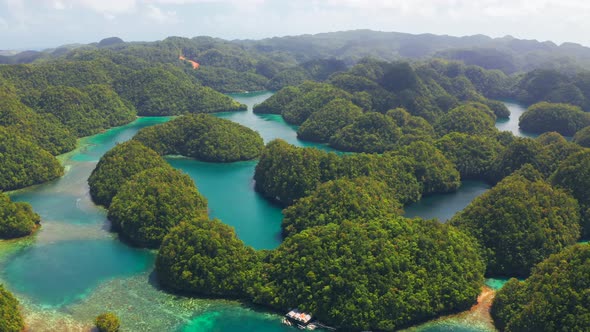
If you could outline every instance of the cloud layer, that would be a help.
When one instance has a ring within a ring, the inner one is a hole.
[[[590,2],[578,0],[360,0],[299,0],[295,1],[277,0],[0,0],[0,49],[55,46],[66,43],[96,41],[104,37],[116,35],[128,40],[155,40],[171,35],[191,36],[200,35],[210,35],[225,38],[259,38],[272,36],[367,28],[377,30],[458,35],[485,34],[493,36],[513,35],[520,38],[551,40],[558,42],[571,41],[590,45],[590,19]]]

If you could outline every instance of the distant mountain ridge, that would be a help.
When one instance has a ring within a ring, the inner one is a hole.
[[[5,51],[0,52],[0,64],[17,64],[34,62],[38,60],[66,56],[70,51],[80,49],[112,48],[119,49],[136,45],[159,48],[167,42],[182,39],[192,42],[198,47],[215,43],[232,45],[251,53],[256,53],[264,56],[269,55],[286,54],[299,63],[320,59],[335,58],[351,65],[366,57],[370,57],[386,61],[401,60],[421,60],[431,58],[440,58],[461,61],[467,64],[477,65],[487,69],[499,69],[506,73],[525,72],[538,68],[555,69],[565,72],[574,72],[583,68],[590,69],[590,48],[574,43],[569,42],[558,45],[550,41],[543,41],[519,39],[509,36],[494,38],[480,34],[460,37],[430,34],[415,34],[395,32],[386,32],[367,30],[352,30],[347,31],[268,38],[259,40],[225,40],[217,38],[203,37],[187,38],[169,37],[162,41],[146,42],[125,42],[117,37],[106,38],[97,43],[85,44],[73,44],[43,51],[26,51],[11,55]]]
[[[280,51],[292,53],[301,61],[317,58],[334,57],[351,63],[367,55],[389,61],[401,59],[422,59],[436,57],[463,61],[467,64],[478,65],[488,69],[500,69],[507,73],[526,71],[540,67],[555,68],[553,61],[563,61],[567,64],[590,67],[590,48],[574,43],[565,43],[558,45],[550,41],[540,42],[536,40],[519,39],[509,36],[494,38],[482,34],[460,37],[430,34],[414,34],[394,32],[383,32],[368,30],[354,30],[319,34],[269,38],[260,40],[239,40],[235,42],[262,52],[273,52]],[[489,60],[498,62],[500,58],[508,59],[512,64],[490,64]]]

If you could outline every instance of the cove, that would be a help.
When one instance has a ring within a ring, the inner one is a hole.
[[[420,217],[424,219],[437,219],[441,222],[445,222],[452,218],[456,213],[462,210],[474,199],[485,192],[490,189],[490,185],[483,181],[467,180],[463,180],[459,189],[454,193],[440,194],[424,197],[419,201],[405,207],[405,216],[411,218],[416,217]]]
[[[183,171],[194,179],[200,191],[208,200],[210,218],[217,218],[235,228],[239,238],[247,244],[257,249],[272,249],[276,247],[282,242],[281,233],[282,210],[265,199],[254,191],[253,175],[256,161],[240,162],[228,164],[217,164],[207,163],[185,158],[165,158],[172,166]]]
[[[514,101],[506,100],[499,100],[507,106],[511,113],[509,118],[502,118],[497,120],[496,124],[496,128],[502,131],[507,131],[511,132],[516,136],[521,137],[525,137],[534,138],[540,135],[525,132],[519,128],[519,117],[528,109],[525,105],[518,103]]]
[[[280,315],[258,310],[233,301],[178,297],[159,290],[152,274],[154,252],[135,249],[119,242],[116,236],[108,232],[109,225],[104,210],[91,202],[88,193],[87,179],[100,157],[118,143],[131,139],[140,128],[166,122],[170,118],[141,118],[128,125],[108,130],[103,133],[80,140],[79,147],[74,151],[59,157],[67,170],[66,176],[52,182],[11,193],[13,200],[29,202],[42,217],[42,229],[33,237],[25,240],[0,242],[0,279],[19,299],[23,305],[27,324],[33,331],[88,330],[92,320],[96,315],[107,310],[116,312],[122,319],[126,331],[222,331],[251,330],[267,332],[293,330],[280,324]],[[234,227],[239,237],[255,248],[275,248],[280,242],[281,209],[261,198],[253,189],[252,177],[256,162],[225,164],[204,163],[184,158],[167,158],[168,162],[194,178],[200,190],[209,201],[211,215]],[[328,146],[300,141],[296,136],[296,127],[288,125],[278,115],[257,115],[252,113],[252,106],[269,97],[273,93],[260,93],[232,95],[238,100],[249,105],[248,111],[233,113],[221,113],[216,115],[248,126],[260,132],[266,142],[278,137],[298,146],[311,146],[330,151]],[[476,323],[443,319],[411,330],[418,331],[483,331]],[[440,210],[437,206],[430,204],[418,209],[425,214],[429,209]],[[433,212],[432,216],[443,220],[444,216]],[[454,209],[461,210],[466,199]],[[470,188],[464,183],[459,192]],[[453,209],[449,208],[446,214],[451,215]]]
[[[257,249],[274,249],[282,242],[281,233],[282,209],[268,201],[254,191],[253,178],[257,161],[240,162],[225,164],[200,162],[189,158],[167,157],[166,160],[174,167],[183,171],[192,177],[201,193],[208,199],[210,217],[219,219],[223,222],[235,228],[239,238],[249,245]],[[287,124],[280,115],[267,114],[259,115],[253,113],[253,106],[272,96],[273,92],[257,92],[253,93],[231,95],[234,99],[248,106],[247,111],[217,113],[215,116],[236,122],[260,133],[265,143],[278,138],[300,147],[312,147],[328,151],[336,151],[325,145],[298,140],[296,132],[297,127]]]

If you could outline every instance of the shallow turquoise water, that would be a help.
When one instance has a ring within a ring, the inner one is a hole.
[[[63,241],[47,244],[30,246],[20,251],[6,264],[2,268],[3,279],[17,292],[26,295],[42,306],[61,306],[69,304],[86,296],[102,281],[112,278],[128,276],[151,269],[154,262],[154,255],[144,250],[131,249],[121,242],[108,239],[103,240],[85,240]]]
[[[13,200],[30,202],[43,219],[43,226],[34,238],[15,242],[0,242],[0,278],[17,296],[23,304],[28,325],[39,331],[79,330],[88,325],[96,315],[106,310],[113,311],[121,316],[126,331],[262,331],[267,332],[292,330],[281,325],[279,315],[258,311],[231,301],[183,298],[162,292],[154,286],[153,265],[154,253],[146,250],[133,249],[117,241],[116,236],[108,232],[108,223],[104,210],[91,202],[86,181],[99,158],[116,144],[128,140],[141,128],[166,121],[170,118],[141,118],[130,124],[81,140],[81,148],[60,158],[68,170],[65,176],[53,182],[12,193]],[[253,189],[252,178],[256,162],[225,164],[204,163],[184,158],[166,158],[170,164],[184,171],[194,178],[200,191],[209,199],[210,214],[235,227],[239,237],[256,248],[274,248],[280,243],[281,210],[260,197]],[[249,112],[217,114],[218,116],[241,123],[259,131],[266,142],[278,137],[298,146],[313,146],[328,150],[327,146],[303,142],[296,138],[295,127],[288,125],[277,115],[255,115]],[[467,182],[455,196],[432,197],[415,213],[428,218],[434,217],[444,220],[452,213],[463,208],[467,201],[486,189],[482,184]],[[459,322],[445,321],[423,326],[429,331],[481,331],[478,327]],[[251,106],[267,98],[270,93],[258,93],[247,95],[233,95],[237,99]]]
[[[258,249],[271,249],[277,247],[281,242],[280,234],[282,217],[281,208],[272,204],[254,191],[253,175],[256,162],[252,161],[227,164],[218,164],[206,163],[184,158],[167,158],[168,162],[174,167],[182,170],[194,179],[200,192],[208,199],[210,217],[217,218],[234,227],[238,235],[246,244]]]
[[[498,290],[502,288],[508,281],[508,279],[503,279],[489,278],[485,280],[486,287],[487,286],[495,290]]]
[[[304,141],[297,138],[297,126],[291,125],[285,122],[282,116],[273,114],[262,114],[258,115],[253,113],[252,108],[253,106],[262,102],[271,96],[273,92],[257,92],[246,94],[230,94],[234,99],[248,106],[248,111],[244,112],[229,112],[216,114],[216,116],[236,122],[255,130],[260,134],[266,143],[274,139],[280,138],[295,146],[304,147],[313,147],[328,151],[337,152],[326,145]]]
[[[169,121],[173,117],[143,117],[129,124],[108,130],[103,133],[85,138],[81,140],[84,147],[72,154],[70,160],[79,162],[98,161],[100,157],[115,146],[116,144],[130,140],[140,129]]]

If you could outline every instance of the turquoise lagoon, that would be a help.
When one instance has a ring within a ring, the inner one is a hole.
[[[108,231],[109,225],[104,209],[93,204],[88,193],[87,179],[100,157],[118,143],[131,139],[139,129],[168,121],[165,117],[144,117],[129,124],[80,140],[78,149],[59,157],[67,171],[65,176],[55,181],[11,193],[13,200],[29,202],[42,217],[43,227],[33,238],[0,242],[0,279],[21,301],[29,329],[33,331],[90,330],[93,318],[104,311],[115,311],[122,319],[124,329],[130,331],[291,331],[280,323],[280,315],[232,301],[190,298],[168,294],[158,289],[153,272],[154,251],[132,248],[118,241],[116,236]],[[173,166],[189,174],[209,201],[210,215],[234,227],[238,235],[247,244],[259,249],[269,249],[280,245],[281,209],[265,200],[254,191],[252,178],[256,162],[244,162],[228,164],[205,163],[185,158],[170,158],[166,160]],[[287,124],[278,115],[257,115],[252,113],[252,106],[271,96],[270,92],[231,95],[237,100],[250,106],[247,112],[221,113],[216,115],[237,122],[259,131],[266,142],[278,137],[298,146],[313,147],[331,151],[327,146],[297,140],[295,127]],[[487,190],[489,186],[477,181],[465,181],[457,193],[428,197],[406,209],[408,215],[445,220],[464,207],[474,198]],[[448,318],[411,329],[415,331],[485,331],[490,329],[489,324],[467,319]],[[513,126],[499,123],[497,127],[515,132]]]

